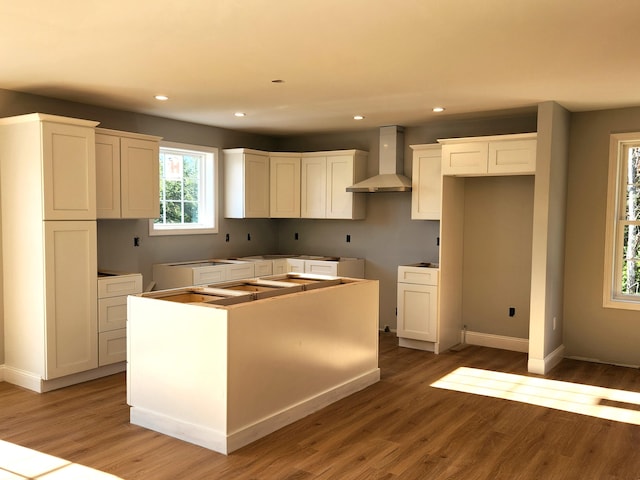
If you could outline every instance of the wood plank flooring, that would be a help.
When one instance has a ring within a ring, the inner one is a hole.
[[[463,479],[640,480],[640,427],[506,400],[435,388],[430,384],[461,366],[526,375],[526,354],[472,346],[438,355],[398,347],[393,333],[380,334],[381,381],[372,386],[226,456],[129,424],[124,373],[41,395],[0,382],[0,435],[1,439],[116,475],[126,480],[271,479],[286,480],[329,479],[355,480],[388,479]],[[546,378],[640,392],[640,372],[636,369],[564,360]]]

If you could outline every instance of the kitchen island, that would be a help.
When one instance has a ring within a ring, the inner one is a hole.
[[[223,453],[227,454],[336,401],[377,382],[381,376],[378,366],[378,281],[327,277],[327,286],[306,288],[301,275],[289,274],[277,281],[255,279],[236,286],[202,288],[194,287],[146,293],[128,298],[128,341],[127,396],[132,423]],[[278,287],[282,288],[282,294],[257,295]]]

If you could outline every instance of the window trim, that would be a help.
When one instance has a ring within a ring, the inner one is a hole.
[[[208,234],[216,234],[219,232],[218,197],[218,167],[219,149],[215,147],[206,146],[165,141],[160,141],[160,148],[171,148],[181,150],[188,150],[196,152],[204,152],[212,155],[212,162],[205,162],[205,177],[210,177],[210,179],[204,181],[210,186],[205,191],[212,216],[213,227],[189,226],[165,227],[156,229],[154,219],[149,219],[149,236],[187,235]]]
[[[622,277],[622,265],[620,252],[622,247],[624,225],[629,222],[622,217],[623,201],[623,175],[627,175],[622,163],[626,164],[626,160],[623,156],[626,146],[632,144],[640,144],[640,132],[610,134],[608,182],[605,239],[605,249],[603,291],[603,307],[610,308],[633,310],[640,310],[640,296],[636,297],[622,294],[618,283]]]

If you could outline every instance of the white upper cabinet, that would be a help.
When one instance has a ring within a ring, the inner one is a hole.
[[[38,216],[45,220],[88,220],[95,219],[95,173],[94,126],[98,123],[43,114],[29,114],[0,120],[5,141],[0,137],[0,143],[7,142],[7,155],[14,157],[14,161],[23,165],[14,167],[20,171],[20,175],[7,180],[10,184],[21,190],[24,196],[30,195],[29,200],[40,209]]]
[[[325,218],[326,214],[327,172],[325,156],[306,156],[302,159],[301,174],[301,218]]]
[[[270,153],[270,218],[300,218],[301,154],[297,153]]]
[[[224,150],[224,218],[270,218],[270,177],[269,154],[261,151],[240,148]]]
[[[301,218],[364,219],[366,212],[366,198],[364,194],[347,192],[345,188],[366,178],[367,156],[366,152],[355,150],[304,153],[302,157],[301,206]]]
[[[95,153],[96,157],[96,182],[97,218],[157,218],[160,214],[159,185],[159,145],[160,137],[101,129],[97,129]]]
[[[441,169],[442,147],[438,144],[430,144],[426,145],[412,145],[413,154],[412,179],[412,206],[411,219],[434,220],[439,220],[441,213],[441,196],[442,186]]]
[[[534,174],[536,166],[536,133],[523,134],[447,139],[438,140],[442,145],[442,175],[476,176],[481,175],[521,175]]]
[[[494,141],[489,143],[488,148],[488,173],[497,175],[504,174],[534,174],[536,166],[536,146],[537,142],[535,138],[528,138],[530,139]]]
[[[41,123],[42,132],[44,191],[44,220],[64,220],[68,219],[89,220],[96,219],[94,129],[81,126],[47,121]]]

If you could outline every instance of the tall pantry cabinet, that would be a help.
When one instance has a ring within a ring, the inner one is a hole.
[[[0,120],[0,192],[1,196],[5,342],[5,380],[36,391],[46,391],[48,381],[98,367],[97,328],[97,264],[95,178],[95,122],[41,114],[30,114]]]

